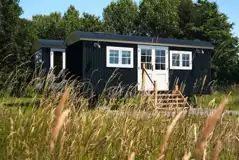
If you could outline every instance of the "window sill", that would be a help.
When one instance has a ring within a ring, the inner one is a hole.
[[[111,64],[107,64],[107,66],[105,67],[110,68],[133,68],[133,66],[131,65],[117,65],[119,64],[115,65]]]
[[[173,70],[192,70],[192,67],[175,67],[171,66],[170,69]]]

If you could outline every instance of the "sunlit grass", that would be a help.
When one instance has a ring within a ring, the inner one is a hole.
[[[18,83],[16,77],[10,77],[5,88],[0,88],[0,159],[109,159],[126,159],[130,155],[135,155],[135,159],[156,159],[163,155],[164,159],[181,159],[187,153],[194,154],[197,142],[204,127],[207,115],[199,116],[193,116],[182,114],[177,121],[172,122],[176,113],[172,114],[163,114],[156,109],[151,95],[146,95],[142,96],[136,93],[134,86],[109,88],[105,88],[103,94],[99,97],[98,101],[93,110],[90,101],[92,94],[85,96],[86,94],[82,92],[82,88],[86,88],[90,84],[73,81],[63,81],[56,83],[57,78],[50,74],[45,75],[35,75],[29,83],[23,83],[18,94],[14,94],[14,84]],[[207,153],[206,157],[211,160],[214,146],[219,138],[222,143],[222,148],[219,155],[221,159],[237,159],[239,147],[239,118],[235,116],[230,116],[224,115],[216,122],[216,127],[212,134],[207,135],[208,146],[206,148]],[[222,101],[229,92],[216,92],[209,96],[196,97],[197,107],[203,107],[216,108]],[[232,90],[229,98],[229,103],[226,109],[235,109],[237,101],[236,96],[238,90]],[[70,88],[70,92],[66,99],[64,105],[61,100],[61,96],[65,88]],[[39,101],[37,106],[33,101]],[[10,108],[8,104],[12,104]]]

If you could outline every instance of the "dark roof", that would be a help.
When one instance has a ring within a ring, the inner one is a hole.
[[[52,47],[61,48],[65,48],[64,43],[64,41],[62,40],[50,40],[40,39],[39,42],[40,46],[43,47]]]
[[[194,40],[186,40],[167,38],[160,38],[141,36],[130,36],[113,34],[100,32],[87,32],[75,31],[77,32],[73,32],[67,37],[66,42],[66,44],[69,45],[74,43],[80,40],[90,40],[107,41],[112,42],[110,41],[118,42],[127,43],[155,45],[175,46],[184,47],[191,47],[198,48],[196,47],[203,48],[208,48],[213,49],[213,47],[212,43],[204,41]]]
[[[56,48],[61,49],[65,48],[64,41],[62,40],[52,40],[38,39],[40,40],[35,40],[33,44],[32,51],[33,52],[35,52],[41,48]]]

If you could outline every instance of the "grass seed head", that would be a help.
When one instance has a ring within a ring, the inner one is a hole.
[[[203,150],[205,149],[207,144],[207,140],[211,133],[213,133],[214,130],[216,125],[222,114],[225,109],[225,108],[228,103],[228,99],[226,98],[225,98],[223,103],[220,104],[218,108],[216,108],[212,114],[213,115],[209,115],[207,119],[201,135],[197,142],[196,146],[195,155],[198,156],[202,155],[203,154]]]

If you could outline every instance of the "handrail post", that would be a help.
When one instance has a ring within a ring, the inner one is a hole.
[[[155,80],[154,83],[154,94],[155,106],[156,108],[158,101],[158,87],[157,80]]]
[[[142,64],[142,82],[141,91],[144,92],[145,90],[145,83],[146,77],[145,79],[146,76],[146,72],[145,74],[146,70],[146,65],[144,64]]]

